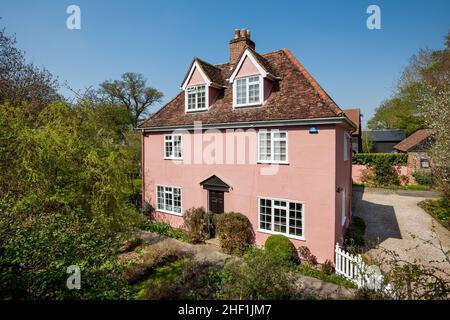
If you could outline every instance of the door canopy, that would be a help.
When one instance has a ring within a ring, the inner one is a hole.
[[[212,175],[212,176],[208,178],[201,182],[200,181],[200,185],[202,185],[204,189],[209,190],[226,192],[230,192],[229,191],[230,186],[218,177],[216,175]]]

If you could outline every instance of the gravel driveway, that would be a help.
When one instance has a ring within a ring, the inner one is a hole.
[[[436,221],[416,204],[424,199],[427,194],[421,193],[417,193],[417,197],[411,192],[402,195],[392,191],[382,191],[375,189],[363,189],[355,188],[353,194],[353,211],[354,215],[359,216],[366,222],[366,240],[378,242],[383,247],[398,253],[401,258],[411,262],[415,260],[419,261],[423,264],[434,264],[433,260],[441,260],[445,257],[441,251],[434,246],[440,246],[439,241],[445,251],[450,250],[450,232]],[[371,249],[365,253],[372,258],[379,258],[379,251],[375,249]],[[437,264],[441,267],[448,269],[448,264]],[[431,242],[429,244],[413,236],[415,236]],[[433,222],[435,227],[433,232]]]

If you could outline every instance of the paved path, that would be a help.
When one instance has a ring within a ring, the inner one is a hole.
[[[366,223],[366,238],[370,241],[379,242],[382,247],[393,250],[398,253],[401,258],[411,262],[417,260],[425,264],[434,264],[429,261],[436,260],[442,260],[445,256],[439,249],[434,246],[440,246],[439,239],[445,252],[450,250],[450,232],[436,221],[428,214],[424,210],[417,206],[417,203],[425,199],[422,195],[433,196],[432,194],[408,192],[406,196],[395,192],[382,192],[366,188],[363,192],[359,189],[354,189],[353,200],[353,211],[355,215],[363,218]],[[372,258],[379,258],[379,251],[372,249],[367,252],[368,256]],[[444,264],[434,263],[439,267],[444,268],[450,272],[448,264]],[[416,237],[419,237],[431,243],[426,243]]]

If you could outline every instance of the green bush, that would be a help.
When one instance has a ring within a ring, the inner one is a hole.
[[[368,165],[378,161],[380,161],[380,159],[384,159],[393,165],[407,165],[407,153],[358,153],[353,159],[352,163],[362,165]]]
[[[185,211],[183,216],[184,224],[183,226],[186,232],[187,240],[191,243],[201,243],[208,239],[210,234],[209,219],[209,215],[202,206],[199,208],[191,208]]]
[[[165,236],[176,239],[182,241],[186,241],[186,236],[183,230],[176,228],[172,227],[171,225],[166,222],[155,220],[157,221],[148,221],[141,226],[142,229],[156,233]]]
[[[355,288],[357,287],[354,283],[349,280],[334,273],[329,274],[323,271],[317,270],[316,268],[309,266],[305,264],[300,264],[295,267],[295,270],[302,274],[302,275],[311,277],[319,279],[323,281],[333,283],[349,288]]]
[[[326,260],[321,266],[321,270],[324,274],[328,275],[332,275],[334,273],[334,269],[333,262],[329,260]]]
[[[365,245],[365,238],[364,238],[366,226],[364,221],[362,218],[358,217],[354,217],[353,216],[352,221],[347,230],[344,239],[345,244],[349,246],[356,246],[361,247]]]
[[[133,263],[126,268],[123,276],[124,280],[128,283],[132,285],[142,281],[148,277],[157,267],[176,261],[188,254],[184,252],[177,246],[171,245],[170,243],[166,243],[166,244],[158,246],[151,246],[144,252],[143,256],[142,261],[137,262]]]
[[[220,214],[217,218],[217,234],[222,248],[225,253],[231,253],[242,254],[246,250],[253,240],[252,229],[251,223],[245,215],[235,212],[227,212],[229,213]]]
[[[298,262],[297,252],[294,246],[290,240],[286,236],[282,235],[272,235],[267,238],[264,246],[266,255],[283,263],[288,263],[286,264]]]
[[[273,259],[268,259],[267,255],[261,250],[252,248],[249,253],[244,255],[244,261],[234,260],[225,265],[223,272],[222,281],[218,297],[221,299],[232,300],[284,300],[301,298],[301,291],[298,287],[295,275],[283,264]]]
[[[73,107],[64,103],[54,103],[47,106],[37,115],[25,105],[13,106],[6,104],[0,105],[0,293],[0,299],[100,299],[127,298],[130,289],[122,277],[122,268],[118,262],[117,251],[131,229],[138,225],[141,216],[130,201],[133,194],[133,181],[135,169],[134,154],[127,139],[103,121],[106,114],[97,108]],[[72,265],[80,266],[81,273],[81,290],[69,290],[66,286],[67,268]],[[115,118],[116,112],[110,109],[109,118]]]
[[[431,173],[425,172],[415,172],[414,171],[413,176],[417,184],[430,187],[433,185],[433,182]]]
[[[191,259],[182,259],[158,268],[157,268],[154,274],[145,284],[144,293],[143,298],[151,300],[198,300],[213,299],[218,291],[222,280],[222,271],[215,267],[210,267]]]
[[[376,186],[383,186],[400,185],[400,179],[397,170],[396,170],[392,161],[389,157],[375,157],[372,163],[369,164],[369,166],[373,171],[374,176],[373,181]]]

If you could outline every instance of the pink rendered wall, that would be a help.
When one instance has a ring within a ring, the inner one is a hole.
[[[209,92],[209,96],[208,94],[209,100],[209,106],[210,106],[215,103],[219,96],[221,92],[221,90],[214,88],[210,86],[208,88]]]
[[[259,72],[255,65],[254,65],[248,57],[246,57],[243,62],[236,76],[237,77],[243,77],[248,76],[255,75],[259,74]]]
[[[273,87],[273,82],[270,80],[266,78],[264,78],[264,101],[266,101],[269,97]]]
[[[345,197],[346,219],[344,226],[342,224],[342,192],[335,192],[336,213],[335,214],[335,242],[342,243],[345,230],[348,226],[351,219],[351,208],[352,186],[352,171],[351,138],[348,139],[347,144],[347,150],[344,152],[344,136],[345,129],[338,126],[336,130],[336,180],[335,191],[339,186],[345,190]],[[344,162],[344,153],[347,152],[347,160]]]
[[[199,72],[197,68],[195,68],[193,74],[192,74],[187,86],[189,87],[190,86],[204,84],[206,83],[206,79],[204,79],[200,72]]]
[[[185,143],[188,139],[199,138],[201,134],[190,132],[183,134],[183,161],[163,160],[163,133],[147,133],[144,139],[144,198],[156,208],[155,193],[155,184],[178,186],[182,188],[182,212],[189,208],[202,206],[207,208],[207,192],[198,183],[214,174],[231,186],[230,192],[224,194],[225,211],[237,211],[247,215],[255,229],[256,243],[262,246],[269,234],[257,231],[258,225],[258,196],[304,201],[304,240],[292,240],[296,247],[306,245],[322,262],[327,259],[334,260],[336,201],[336,156],[335,151],[336,131],[334,126],[318,126],[319,134],[309,134],[309,127],[288,127],[288,165],[279,165],[276,175],[261,175],[260,169],[268,166],[261,164],[251,164],[248,160],[241,164],[222,164],[218,163],[206,164],[188,163],[188,154],[199,156],[199,152],[194,153],[193,146]],[[256,156],[256,131],[226,133],[226,140],[247,137],[249,143],[245,153],[246,160],[252,155]],[[176,226],[182,225],[182,217],[170,214],[159,213],[158,216]],[[225,139],[223,131],[205,135],[205,136]],[[203,151],[207,150],[212,142],[203,142]],[[222,150],[215,153],[231,154]],[[237,144],[233,150],[237,154]]]

